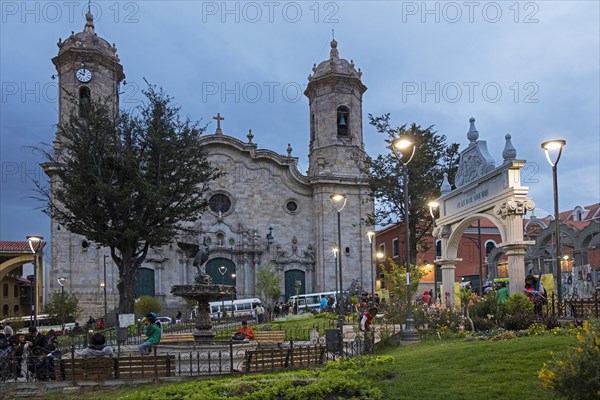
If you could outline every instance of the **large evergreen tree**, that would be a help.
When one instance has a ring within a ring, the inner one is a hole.
[[[180,110],[162,90],[150,85],[144,93],[148,102],[133,111],[115,112],[110,100],[91,102],[84,119],[74,114],[65,125],[59,127],[62,149],[60,153],[42,150],[46,159],[45,168],[57,184],[50,188],[38,185],[47,213],[72,232],[83,236],[99,245],[108,247],[119,272],[119,313],[134,313],[134,287],[136,272],[146,257],[149,248],[171,243],[183,231],[189,231],[190,224],[199,218],[207,205],[206,195],[211,181],[221,174],[209,162],[198,140],[203,131],[197,124],[179,116]]]
[[[409,215],[411,254],[410,264],[416,265],[416,250],[422,238],[431,226],[432,221],[427,206],[428,202],[439,197],[444,173],[448,173],[450,181],[454,181],[454,175],[458,166],[458,143],[446,144],[446,135],[440,135],[430,127],[424,129],[419,125],[414,124],[395,127],[390,126],[390,114],[376,117],[369,115],[369,122],[381,133],[386,135],[385,142],[388,143],[389,152],[374,158],[368,158],[366,165],[369,178],[369,182],[375,198],[376,211],[372,223],[379,225],[402,221],[404,216],[404,196],[402,176],[402,163],[391,149],[392,141],[402,135],[408,135],[412,137],[416,147],[414,157],[408,165],[409,185]]]

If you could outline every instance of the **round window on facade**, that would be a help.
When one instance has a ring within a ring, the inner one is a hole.
[[[292,213],[296,213],[298,210],[298,205],[295,201],[291,200],[286,203],[286,208],[288,212]]]
[[[217,213],[225,214],[230,210],[232,205],[231,200],[227,195],[220,193],[210,196],[209,203],[209,207],[212,212]]]

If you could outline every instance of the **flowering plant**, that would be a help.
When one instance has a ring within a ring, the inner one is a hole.
[[[576,334],[577,346],[566,351],[555,354],[552,359],[546,363],[539,373],[539,378],[544,386],[569,399],[598,399],[600,395],[600,322],[591,323],[586,320]]]

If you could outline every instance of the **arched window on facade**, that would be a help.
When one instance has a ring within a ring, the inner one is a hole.
[[[310,130],[310,138],[311,144],[315,139],[315,125],[316,123],[314,114],[311,115]]]
[[[89,88],[84,86],[80,88],[79,93],[79,116],[83,118],[87,117],[89,113],[90,109],[91,97],[91,92]]]
[[[337,110],[337,135],[341,137],[349,137],[349,109],[345,106],[340,106]]]

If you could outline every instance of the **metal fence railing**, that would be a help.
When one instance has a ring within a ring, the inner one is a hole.
[[[258,371],[273,371],[315,366],[340,357],[349,358],[364,354],[374,354],[374,336],[365,335],[351,340],[340,340],[340,335],[334,340],[299,341],[289,340],[280,345],[257,346],[253,343],[238,344],[232,341],[222,341],[209,348],[205,347],[191,350],[182,346],[181,350],[173,349],[173,346],[155,346],[152,354],[143,357],[136,351],[120,352],[109,358],[94,358],[78,357],[75,346],[72,346],[61,355],[60,352],[33,351],[26,346],[15,346],[0,356],[0,382],[30,382],[56,380],[73,381],[89,380],[102,381],[110,379],[160,378],[173,376],[187,377],[237,374]],[[281,360],[276,364],[273,359]]]

